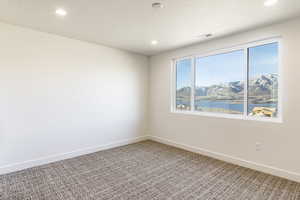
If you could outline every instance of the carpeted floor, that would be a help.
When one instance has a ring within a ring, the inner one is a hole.
[[[88,200],[92,199],[107,200],[134,200],[138,199],[143,200],[159,199],[190,200],[196,199],[201,200],[300,200],[300,184],[245,168],[230,164],[210,158],[151,141],[147,141],[138,143],[95,153],[17,172],[0,176],[0,200]]]

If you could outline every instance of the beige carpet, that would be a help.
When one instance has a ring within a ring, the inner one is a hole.
[[[17,172],[0,176],[0,200],[88,200],[92,199],[109,200],[134,200],[138,199],[143,200],[159,199],[190,200],[194,199],[207,200],[300,200],[300,184],[276,177],[206,157],[151,141],[147,141],[99,152]]]

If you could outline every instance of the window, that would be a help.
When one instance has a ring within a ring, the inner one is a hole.
[[[276,117],[278,112],[278,49],[278,45],[279,44],[275,43],[268,44],[254,47],[248,49],[249,68],[248,91],[248,114],[253,116]]]
[[[191,73],[192,67],[192,60],[190,59],[185,59],[178,61],[176,64],[176,108],[179,110],[191,110],[191,101],[192,75],[192,71]]]
[[[195,91],[195,111],[200,111],[221,113],[236,114],[242,114],[244,109],[244,74],[243,70],[244,60],[243,50],[239,50],[232,52],[210,56],[204,57],[196,58],[195,75],[196,82]]]
[[[262,42],[249,44],[203,56],[193,56],[189,58],[180,59],[175,61],[175,65],[176,95],[173,110],[177,112],[181,112],[204,115],[239,118],[245,119],[272,120],[280,119],[280,115],[279,88],[280,84],[279,79],[279,40],[270,40]]]

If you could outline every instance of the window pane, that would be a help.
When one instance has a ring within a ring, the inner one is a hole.
[[[276,117],[278,110],[278,42],[270,44],[249,48],[249,69],[248,92],[248,114],[251,116]]]
[[[191,110],[191,86],[192,80],[191,82],[192,72],[192,60],[190,59],[183,59],[185,60],[181,60],[176,63],[176,109],[181,110]]]
[[[219,113],[238,114],[242,114],[244,110],[244,54],[242,49],[237,51],[229,52],[230,53],[220,54],[196,59],[195,84],[196,84],[195,93],[195,110],[198,111],[210,112]]]

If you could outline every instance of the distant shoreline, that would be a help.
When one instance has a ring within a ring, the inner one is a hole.
[[[195,101],[195,109],[200,111],[219,112],[228,113],[232,113],[236,114],[245,112],[244,111],[244,101],[238,101],[220,100],[199,100],[199,99]],[[271,103],[261,103],[257,104],[257,103],[250,102],[247,106],[249,111],[252,112],[253,109],[258,107],[273,108],[277,109],[277,102]],[[182,108],[188,108],[192,105],[190,105],[190,101],[177,100],[176,102],[177,108],[181,109]]]

